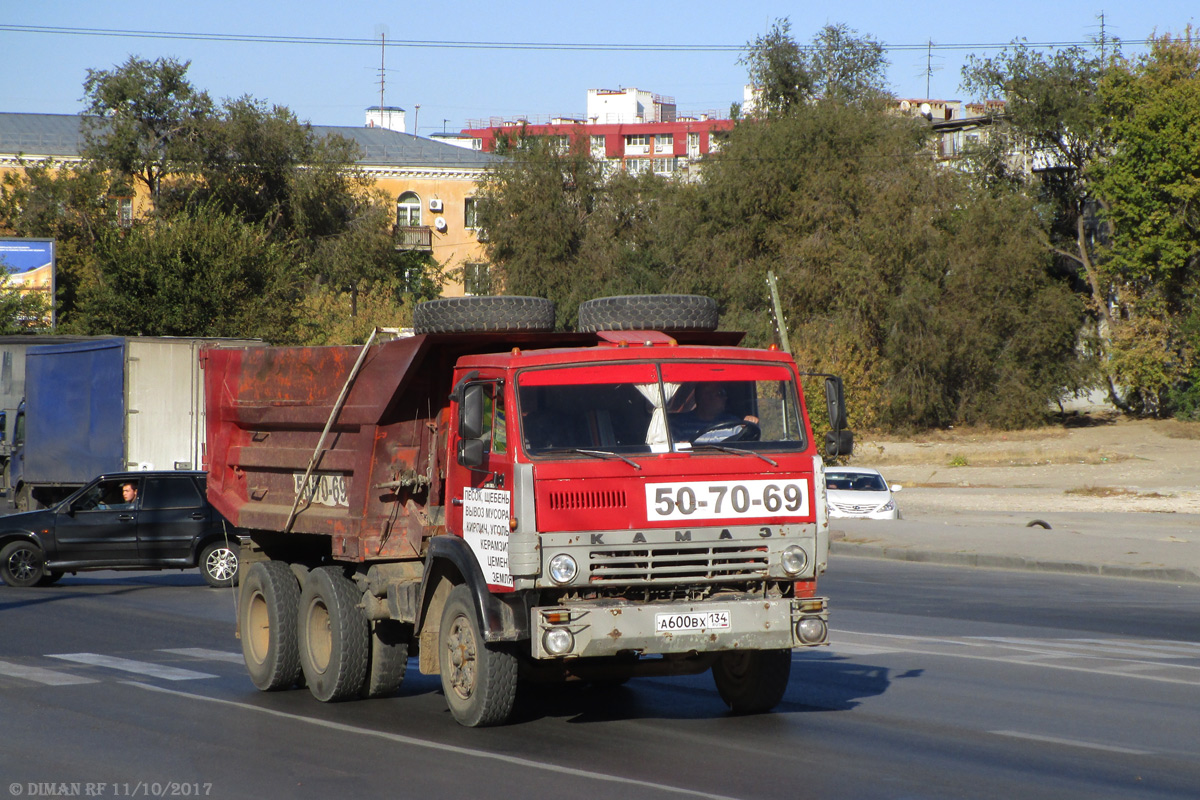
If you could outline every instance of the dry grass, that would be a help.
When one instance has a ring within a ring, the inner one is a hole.
[[[1186,422],[1178,420],[1168,420],[1162,422],[1162,432],[1169,438],[1195,440],[1200,439],[1200,422]]]
[[[1027,467],[1052,465],[1105,464],[1115,463],[1128,459],[1132,456],[1098,448],[1040,447],[1033,445],[1026,447],[1006,447],[961,449],[961,442],[954,448],[903,447],[898,445],[873,446],[868,442],[856,450],[856,458],[881,466],[899,466],[926,465],[952,467]]]

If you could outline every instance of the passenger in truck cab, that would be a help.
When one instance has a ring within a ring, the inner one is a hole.
[[[722,423],[746,422],[756,424],[760,421],[756,416],[750,415],[740,416],[727,410],[728,390],[724,384],[715,382],[699,383],[694,391],[694,406],[689,410],[670,416],[672,436],[678,440],[690,441],[711,428]]]

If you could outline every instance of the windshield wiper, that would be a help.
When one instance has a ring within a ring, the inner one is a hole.
[[[638,463],[620,454],[609,451],[574,448],[571,452],[602,458],[615,458],[621,460],[641,471],[642,467]]]
[[[778,463],[772,459],[762,454],[755,451],[740,448],[736,448],[718,444],[708,443],[697,444],[693,443],[691,448],[694,450],[701,448],[709,448],[732,454],[741,455],[752,455],[761,459],[772,466],[778,466]]]

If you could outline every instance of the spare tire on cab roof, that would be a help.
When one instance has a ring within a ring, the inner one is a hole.
[[[538,297],[508,296],[473,296],[437,299],[421,303],[414,309],[413,324],[415,334],[467,332],[549,331],[555,328],[555,307],[553,301]]]
[[[605,297],[586,301],[579,306],[578,331],[588,333],[606,330],[658,330],[681,331],[711,331],[717,328],[719,315],[716,300],[705,296],[661,294]]]

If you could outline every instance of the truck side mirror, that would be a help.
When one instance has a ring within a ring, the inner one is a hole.
[[[842,431],[830,432],[825,435],[825,452],[828,457],[847,456],[852,455],[853,447],[853,432],[849,430],[840,430]]]
[[[459,437],[463,440],[479,440],[483,432],[484,386],[480,384],[472,384],[465,387],[461,395],[459,414]]]
[[[484,440],[477,438],[468,439],[463,438],[458,441],[457,459],[459,464],[468,468],[477,468],[483,466],[485,459],[485,453]]]
[[[840,377],[834,376],[827,376],[825,382],[825,393],[829,423],[832,430],[841,431],[847,427],[845,402],[844,397],[844,386]]]

